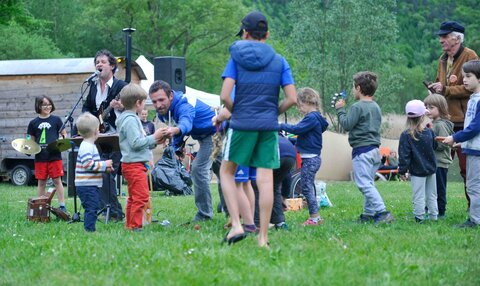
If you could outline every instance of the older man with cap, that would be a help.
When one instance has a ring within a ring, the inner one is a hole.
[[[465,28],[457,22],[453,21],[447,21],[440,24],[440,29],[437,34],[444,53],[440,57],[437,71],[436,82],[432,83],[429,87],[446,98],[451,119],[454,124],[454,132],[463,130],[464,120],[468,102],[471,92],[466,89],[463,84],[462,68],[463,64],[471,60],[479,59],[475,51],[463,46]],[[466,172],[466,158],[460,148],[451,151],[453,157],[456,151],[459,160],[460,172],[465,184]],[[468,202],[468,206],[470,206],[470,200],[465,190],[466,197]]]

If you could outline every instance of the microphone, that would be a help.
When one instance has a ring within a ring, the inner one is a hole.
[[[99,75],[100,73],[97,69],[91,76],[87,78],[84,82],[89,82]]]

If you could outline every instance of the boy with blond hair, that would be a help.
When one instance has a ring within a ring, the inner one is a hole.
[[[78,150],[75,172],[75,186],[85,212],[84,217],[84,229],[88,232],[96,232],[97,213],[100,208],[99,203],[100,199],[99,194],[99,189],[103,185],[102,172],[107,172],[112,171],[112,160],[101,161],[97,147],[95,146],[95,142],[99,134],[99,119],[88,112],[84,112],[77,120],[76,124],[78,133],[84,138]]]
[[[153,135],[146,136],[139,118],[136,114],[141,112],[144,108],[147,95],[146,91],[138,85],[131,83],[124,87],[120,93],[120,100],[125,109],[116,121],[117,130],[119,135],[119,142],[122,155],[121,163],[122,173],[127,182],[128,188],[128,196],[126,210],[126,227],[128,230],[141,231],[143,222],[143,212],[144,206],[149,202],[149,191],[147,175],[147,170],[148,164],[151,158],[151,154],[149,150],[155,148],[157,143],[164,141],[165,135],[162,129],[157,130]]]

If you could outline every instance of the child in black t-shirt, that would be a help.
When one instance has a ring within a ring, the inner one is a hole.
[[[63,124],[62,120],[58,117],[51,114],[55,109],[53,102],[48,96],[40,96],[35,99],[35,111],[40,115],[29,122],[27,133],[35,142],[39,144],[41,148],[41,152],[35,155],[35,177],[38,181],[38,196],[46,195],[46,183],[48,178],[52,178],[55,186],[56,192],[61,210],[66,212],[64,196],[64,190],[61,178],[64,174],[61,153],[57,151],[48,151],[47,145],[55,141],[59,138],[59,134],[65,137],[67,133],[65,129],[60,130]]]

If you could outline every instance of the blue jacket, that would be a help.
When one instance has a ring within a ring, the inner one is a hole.
[[[173,99],[170,106],[168,116],[163,116],[157,113],[159,119],[163,122],[169,122],[169,117],[170,115],[180,130],[180,134],[176,135],[173,139],[173,143],[175,147],[181,146],[184,136],[191,135],[193,139],[199,139],[214,134],[216,130],[211,121],[215,115],[214,111],[210,107],[210,106],[199,100],[192,97],[187,99],[187,98],[181,91],[174,91]]]
[[[436,149],[437,145],[436,141],[434,140],[435,136],[432,130],[426,127],[422,132],[416,134],[417,141],[406,131],[401,133],[398,150],[399,158],[399,174],[404,174],[407,172],[414,176],[420,177],[424,177],[435,174],[437,166],[436,165],[436,159],[434,151]]]
[[[278,137],[280,159],[281,158],[289,157],[296,158],[296,151],[295,146],[285,137],[280,135]]]
[[[480,156],[480,92],[472,94],[468,103],[467,110],[465,114],[464,129],[460,131],[455,133],[453,136],[455,142],[463,142],[461,147],[464,154],[478,156]]]
[[[280,129],[298,135],[296,146],[297,150],[301,153],[308,154],[316,154],[320,155],[322,147],[322,133],[328,128],[328,123],[318,111],[307,113],[305,116],[297,125],[284,124],[280,124]]]
[[[276,54],[272,47],[264,43],[253,41],[243,40],[245,41],[237,41],[229,48],[231,56],[237,67],[236,92],[232,115],[230,122],[230,127],[235,130],[252,130],[261,131],[278,130],[278,105],[279,93],[282,81],[283,59],[280,55]]]

